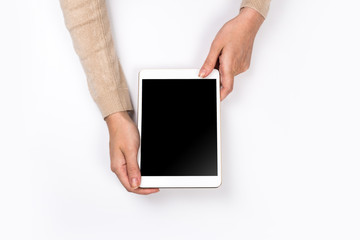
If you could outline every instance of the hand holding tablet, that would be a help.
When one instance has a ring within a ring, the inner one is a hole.
[[[138,158],[141,174],[141,188],[184,187],[218,187],[221,183],[221,152],[220,129],[220,85],[219,74],[216,69],[205,78],[198,77],[199,69],[175,69],[157,70],[141,70],[139,77],[138,122],[140,137],[140,146]]]

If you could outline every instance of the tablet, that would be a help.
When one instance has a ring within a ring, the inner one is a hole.
[[[221,183],[221,153],[220,130],[220,86],[219,73],[216,69],[206,78],[198,77],[199,69],[152,69],[139,72],[138,125],[140,136],[140,146],[138,156],[138,161],[142,177],[140,187],[145,188],[172,188],[181,187],[185,188],[198,187],[219,187]]]

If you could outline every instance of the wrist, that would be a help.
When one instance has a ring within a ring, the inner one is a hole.
[[[240,11],[240,12],[236,18],[237,18],[240,24],[245,25],[248,29],[250,33],[256,34],[262,24],[264,20],[264,18],[259,12],[254,9],[247,7],[243,7]]]
[[[117,127],[126,122],[131,121],[131,119],[127,111],[122,111],[114,113],[113,113],[109,115],[105,118],[105,120],[110,131],[117,128]]]

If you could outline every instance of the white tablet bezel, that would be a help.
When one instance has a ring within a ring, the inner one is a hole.
[[[145,188],[199,188],[218,187],[222,184],[221,163],[221,148],[220,115],[220,79],[218,70],[214,70],[204,79],[216,79],[216,91],[217,113],[217,160],[218,176],[142,176],[140,187]],[[140,136],[141,138],[142,102],[142,79],[201,79],[198,75],[200,69],[147,69],[142,71],[139,73],[138,86],[138,127]],[[138,152],[138,163],[140,167],[141,155],[141,145]]]

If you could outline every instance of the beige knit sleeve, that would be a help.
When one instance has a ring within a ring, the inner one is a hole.
[[[269,10],[270,2],[272,0],[243,0],[240,9],[244,7],[248,7],[252,8],[256,10],[257,10],[265,19]]]
[[[88,86],[92,97],[98,106],[104,118],[114,112],[129,110],[133,110],[126,81],[119,62],[114,46],[106,6],[105,0],[60,0],[66,26],[70,33],[73,41],[74,48],[80,59],[87,78]]]

